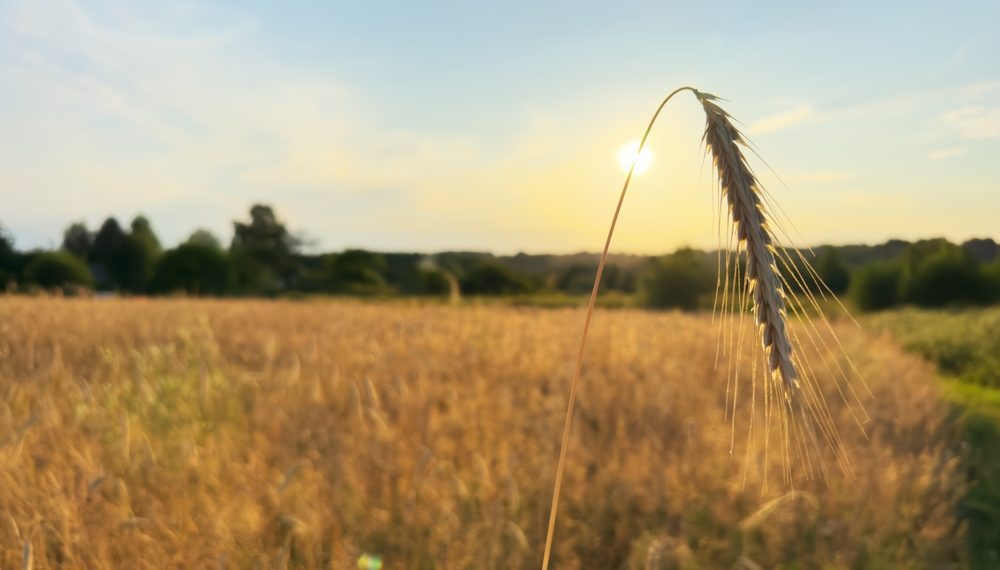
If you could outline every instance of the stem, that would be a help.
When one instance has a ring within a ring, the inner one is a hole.
[[[548,570],[562,483],[567,454],[578,385],[581,374],[583,358],[590,325],[613,233],[617,223],[624,199],[635,169],[635,160],[633,160],[625,179],[610,225],[596,274],[588,305],[575,365],[575,370],[571,381],[569,397],[564,423],[547,532],[541,569]],[[636,154],[637,158],[642,150],[657,118],[670,99],[679,92],[687,90],[698,93],[693,87],[685,86],[672,91],[660,104],[653,115],[641,139]]]

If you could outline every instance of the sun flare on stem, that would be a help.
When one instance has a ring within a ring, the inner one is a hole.
[[[618,163],[623,172],[628,172],[634,163],[635,165],[634,174],[639,175],[645,173],[650,167],[653,161],[653,152],[647,147],[643,147],[640,152],[640,140],[633,140],[621,147],[617,154]]]

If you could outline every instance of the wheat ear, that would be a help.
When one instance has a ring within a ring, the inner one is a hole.
[[[746,260],[746,274],[752,294],[755,319],[771,377],[780,377],[786,387],[786,399],[792,398],[799,388],[798,376],[792,356],[792,347],[786,328],[785,294],[774,256],[774,249],[756,179],[739,146],[745,143],[739,131],[732,123],[727,113],[713,102],[718,98],[706,93],[694,91],[706,112],[706,127],[704,139],[713,157],[720,182],[739,240],[745,242]]]

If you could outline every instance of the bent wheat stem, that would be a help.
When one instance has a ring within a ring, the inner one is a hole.
[[[557,466],[542,565],[542,570],[547,570],[549,564],[563,476],[568,448],[578,384],[581,375],[583,358],[591,320],[612,237],[624,199],[635,169],[635,161],[633,161],[627,173],[609,228],[589,299],[573,375],[571,380],[569,397],[560,447],[560,452]],[[661,103],[653,115],[641,139],[635,155],[640,154],[659,115],[668,102],[678,93],[687,90],[697,94],[697,90],[686,85],[671,92]]]

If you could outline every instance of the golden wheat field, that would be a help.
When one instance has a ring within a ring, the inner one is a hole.
[[[5,297],[0,307],[0,568],[71,568],[355,568],[363,552],[381,556],[386,569],[533,568],[540,562],[571,367],[582,311],[405,303],[31,298]],[[854,475],[831,470],[825,479],[782,481],[782,454],[730,454],[731,427],[725,416],[726,369],[716,366],[716,327],[708,316],[618,310],[597,312],[583,375],[552,560],[556,568],[942,568],[962,564],[962,529],[953,516],[961,486],[955,439],[930,366],[897,350],[888,340],[836,323],[846,350],[875,393],[865,439],[831,399]]]

